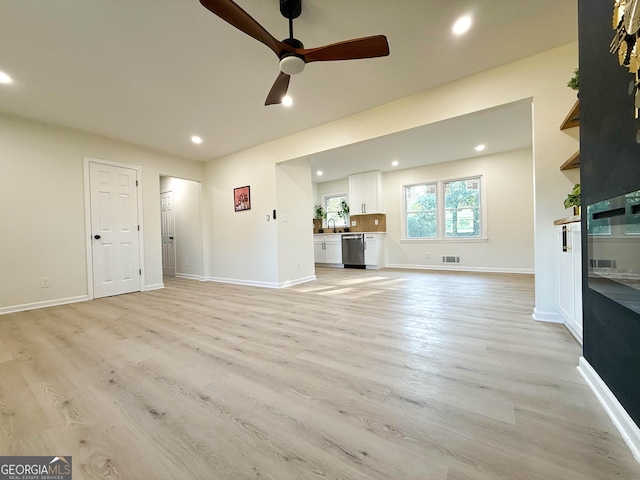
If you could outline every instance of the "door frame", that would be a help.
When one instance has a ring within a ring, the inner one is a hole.
[[[140,267],[142,271],[140,278],[140,291],[146,291],[144,251],[143,232],[144,227],[143,214],[142,185],[141,166],[120,163],[86,156],[83,157],[84,171],[84,191],[85,213],[85,237],[88,292],[88,297],[91,301],[94,297],[93,259],[92,250],[93,246],[92,239],[91,216],[91,191],[89,167],[90,163],[96,163],[135,170],[138,183],[137,208],[138,212],[138,220],[140,227],[138,236]]]

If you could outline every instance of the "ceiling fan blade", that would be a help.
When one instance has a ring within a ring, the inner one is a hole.
[[[288,88],[290,80],[290,75],[280,72],[269,93],[265,102],[265,106],[270,105],[278,104],[282,103],[282,98],[286,95]]]
[[[389,55],[389,45],[386,37],[382,35],[367,37],[349,40],[311,49],[296,49],[296,53],[303,55],[305,62],[342,60],[359,59],[380,57]]]
[[[285,44],[277,40],[244,10],[231,0],[200,0],[201,4],[220,18],[246,34],[254,38],[264,44],[272,50],[279,56],[283,50],[291,50]]]

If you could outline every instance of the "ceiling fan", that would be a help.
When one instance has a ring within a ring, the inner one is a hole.
[[[231,0],[199,0],[203,6],[231,25],[269,47],[278,57],[280,61],[280,72],[267,97],[265,105],[280,104],[287,91],[291,76],[302,72],[306,63],[321,61],[348,60],[380,57],[389,55],[389,47],[386,37],[382,35],[353,39],[315,48],[305,49],[301,41],[293,37],[293,19],[299,17],[302,9],[300,0],[280,0],[280,13],[289,20],[289,38],[279,41],[275,38],[245,11]]]

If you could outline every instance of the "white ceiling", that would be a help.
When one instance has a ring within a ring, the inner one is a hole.
[[[517,149],[532,147],[532,113],[530,99],[521,101],[423,126],[326,151],[311,157],[313,181],[321,183],[344,178],[353,173],[376,170],[385,171],[410,168],[425,165],[504,152]],[[480,144],[485,145],[486,149],[478,153],[474,148]],[[322,176],[315,175],[319,169],[323,172]],[[394,160],[399,162],[397,166],[391,166]]]
[[[292,108],[262,105],[279,69],[276,56],[266,47],[220,20],[194,0],[0,0],[0,69],[13,77],[13,85],[0,85],[0,111],[57,124],[129,142],[190,159],[209,160],[340,118],[576,40],[577,36],[577,0],[303,0],[303,15],[294,22],[295,36],[310,48],[356,37],[383,34],[389,38],[391,54],[386,58],[309,64],[302,75],[292,78],[290,92],[296,101]],[[287,21],[279,14],[279,0],[236,0],[239,4],[278,39],[288,36]],[[466,12],[474,15],[474,27],[464,38],[453,37],[449,31],[455,19]],[[200,135],[204,141],[199,147],[190,142],[191,135]]]

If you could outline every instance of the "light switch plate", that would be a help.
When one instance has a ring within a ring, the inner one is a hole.
[[[357,221],[352,220],[351,222],[351,226],[353,227],[357,226]]]

